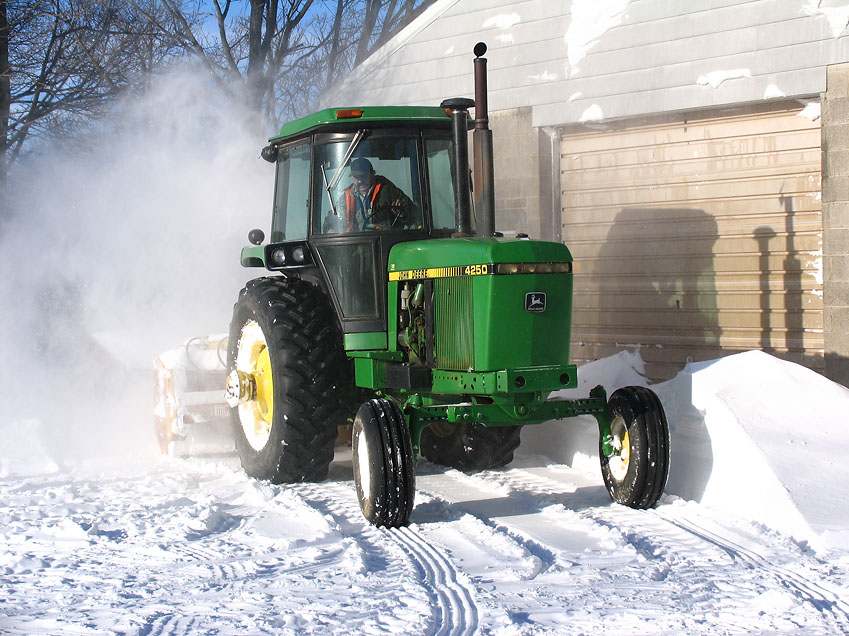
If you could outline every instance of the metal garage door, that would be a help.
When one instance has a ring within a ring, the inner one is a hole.
[[[669,121],[613,126],[605,130],[564,130],[561,137],[562,237],[573,253],[576,265],[573,331],[573,360],[580,362],[639,347],[651,378],[671,378],[688,360],[710,359],[749,349],[761,349],[821,370],[823,365],[821,156],[820,123],[799,115],[801,108],[796,102],[777,109],[682,117]]]

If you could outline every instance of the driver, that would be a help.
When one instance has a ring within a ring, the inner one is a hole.
[[[376,175],[370,160],[360,157],[354,159],[350,165],[353,184],[344,192],[346,216],[346,232],[374,230],[402,229],[415,223],[415,204],[404,192],[385,177]]]

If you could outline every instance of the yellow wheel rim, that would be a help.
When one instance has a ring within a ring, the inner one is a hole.
[[[263,347],[257,357],[254,375],[256,386],[256,405],[259,410],[261,418],[270,425],[272,421],[273,413],[273,381],[269,351],[267,347]]]
[[[625,478],[628,471],[630,460],[630,438],[625,421],[621,416],[617,416],[611,424],[612,443],[615,453],[608,458],[608,464],[612,477],[618,482],[622,482]]]
[[[252,384],[251,397],[238,405],[240,421],[246,439],[254,450],[261,451],[266,445],[271,435],[273,416],[273,378],[269,351],[264,333],[256,321],[250,320],[242,327],[236,355],[236,369],[248,375]]]

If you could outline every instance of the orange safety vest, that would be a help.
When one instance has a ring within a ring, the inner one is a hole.
[[[346,228],[346,232],[351,232],[355,230],[355,225],[356,199],[352,191],[354,187],[353,185],[345,190],[346,212],[346,219],[347,223]],[[373,208],[374,202],[382,184],[378,183],[375,186],[370,202],[370,207]]]

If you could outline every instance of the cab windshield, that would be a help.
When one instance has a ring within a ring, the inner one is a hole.
[[[416,137],[395,137],[345,140],[316,145],[315,151],[314,197],[316,213],[313,217],[313,234],[330,234],[423,229],[421,180]]]

